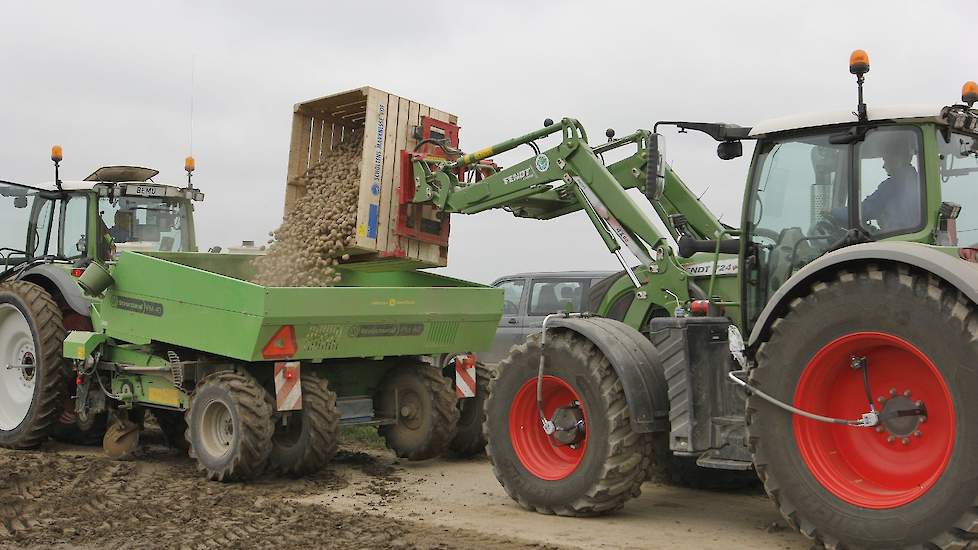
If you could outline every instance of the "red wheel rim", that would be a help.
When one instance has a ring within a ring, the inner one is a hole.
[[[943,473],[952,455],[955,426],[953,403],[944,378],[930,359],[909,342],[891,335],[871,332],[859,332],[838,338],[821,349],[806,366],[796,389],[794,403],[796,407],[819,414],[839,418],[856,419],[869,409],[861,371],[850,367],[851,357],[866,357],[869,367],[870,390],[877,408],[886,417],[877,428],[863,428],[823,423],[795,415],[793,421],[795,439],[802,457],[810,471],[823,487],[847,503],[869,509],[891,509],[910,503],[931,489]],[[927,412],[925,421],[915,416],[891,419],[886,412],[916,407],[920,401]]]
[[[585,404],[571,386],[561,378],[547,375],[543,377],[542,395],[545,415],[551,419],[556,408],[565,407],[576,401],[580,403],[585,425],[585,437],[576,447],[557,445],[543,430],[537,406],[536,378],[528,380],[517,393],[511,405],[509,421],[510,437],[515,453],[522,464],[530,473],[539,478],[550,481],[563,479],[572,474],[581,462],[586,451],[587,439],[587,414]]]

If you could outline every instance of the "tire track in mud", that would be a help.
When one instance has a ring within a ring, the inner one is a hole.
[[[69,452],[36,452],[0,450],[0,547],[28,547],[61,545],[102,549],[127,548],[165,548],[186,549],[237,548],[485,548],[501,549],[533,546],[527,542],[456,529],[448,529],[391,519],[383,516],[335,511],[327,506],[293,503],[296,497],[342,489],[349,482],[331,468],[312,476],[297,480],[268,477],[250,484],[226,484],[209,482],[197,476],[191,460],[168,451],[151,450],[138,462],[113,462],[96,454],[86,455]],[[364,453],[340,453],[338,461],[357,468],[374,477],[368,487],[383,499],[397,499],[395,472]]]

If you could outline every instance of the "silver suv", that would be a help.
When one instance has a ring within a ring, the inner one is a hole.
[[[544,317],[549,314],[565,310],[577,312],[588,309],[590,291],[593,285],[617,273],[613,271],[570,271],[566,272],[544,272],[522,273],[499,278],[491,286],[504,289],[504,310],[491,349],[476,354],[480,361],[487,363],[497,363],[507,356],[511,347],[524,342],[527,336],[540,331]]]

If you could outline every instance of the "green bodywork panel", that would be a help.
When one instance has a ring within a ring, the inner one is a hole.
[[[502,312],[502,291],[419,271],[371,272],[348,272],[344,279],[345,286],[325,288],[266,288],[240,279],[251,267],[241,256],[191,253],[143,253],[123,252],[111,270],[115,283],[95,305],[94,326],[113,339],[138,344],[161,342],[243,361],[265,361],[261,351],[282,326],[293,325],[299,350],[289,358],[297,360],[434,354],[488,347]]]
[[[95,350],[99,346],[106,342],[108,338],[105,334],[85,331],[72,331],[68,335],[63,344],[63,357],[79,360],[83,360],[90,356]]]

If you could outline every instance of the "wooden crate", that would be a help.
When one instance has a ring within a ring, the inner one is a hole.
[[[350,140],[360,140],[363,144],[356,229],[356,246],[348,252],[354,255],[353,263],[366,269],[376,269],[388,265],[393,269],[423,267],[441,267],[447,264],[448,214],[442,215],[429,206],[402,206],[399,193],[401,174],[401,151],[414,151],[419,141],[417,136],[427,137],[430,131],[453,138],[457,147],[458,128],[456,116],[371,87],[364,87],[296,104],[294,110],[288,170],[285,209],[287,214],[305,192],[304,186],[292,180],[313,165],[327,158],[333,145]],[[413,239],[411,229],[423,225],[430,231]]]

